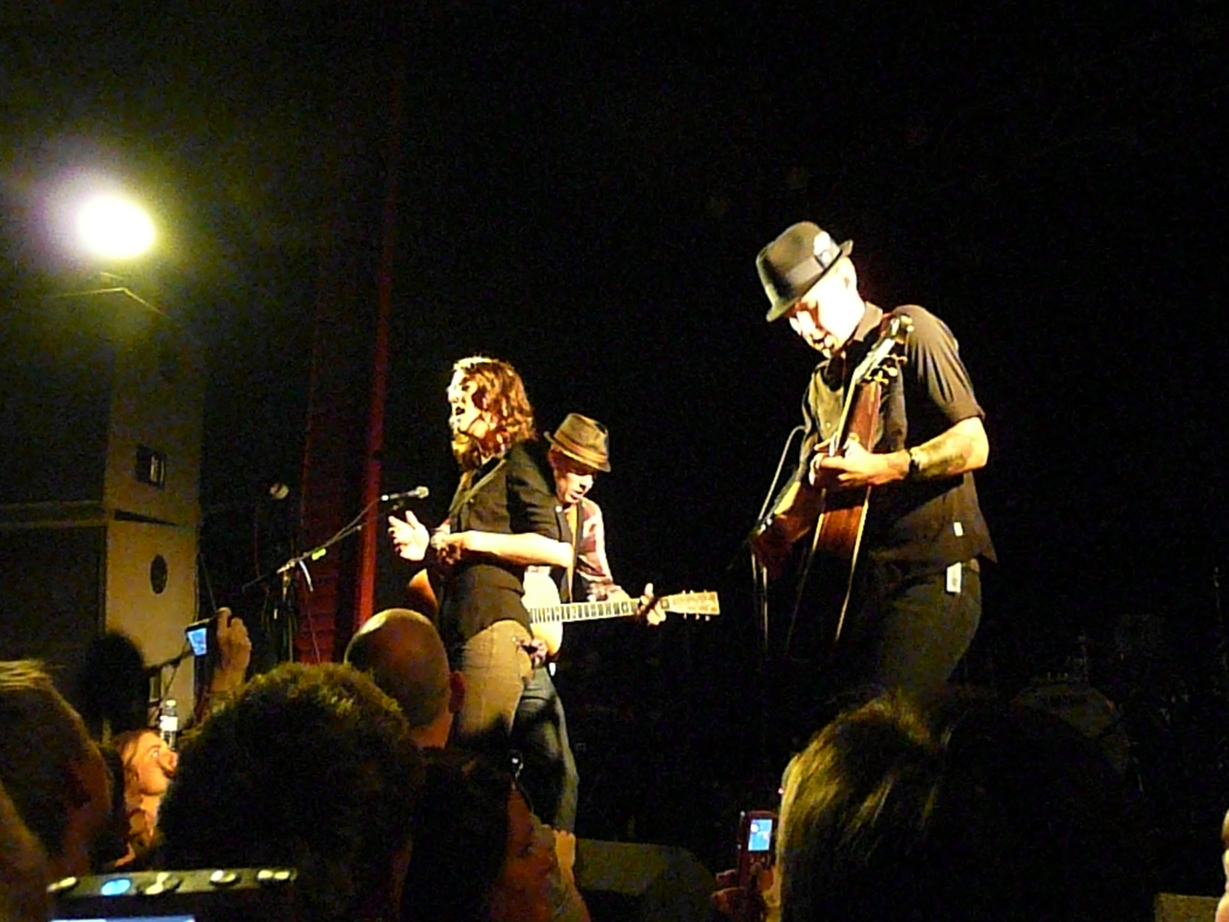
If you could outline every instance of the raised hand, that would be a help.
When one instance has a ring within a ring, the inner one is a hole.
[[[222,607],[217,610],[216,634],[219,653],[219,670],[233,676],[237,676],[241,683],[250,662],[252,651],[252,644],[243,620],[234,616],[228,607]]]
[[[421,523],[412,512],[406,511],[404,520],[392,515],[388,517],[388,533],[399,556],[410,561],[423,561],[430,541],[430,536],[426,526]]]

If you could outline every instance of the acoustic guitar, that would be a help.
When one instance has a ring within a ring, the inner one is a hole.
[[[840,635],[851,595],[854,571],[865,525],[871,487],[838,490],[817,488],[810,484],[808,474],[816,455],[837,456],[850,441],[857,441],[871,450],[883,386],[898,374],[906,359],[902,351],[913,322],[905,314],[885,317],[880,338],[853,371],[834,435],[806,457],[771,513],[751,534],[751,548],[771,580],[779,576],[784,570],[794,544],[810,531],[813,537],[800,580],[798,600],[813,568],[820,570],[815,584],[820,596],[815,604],[815,618],[832,626],[821,625],[820,630],[832,644]]]

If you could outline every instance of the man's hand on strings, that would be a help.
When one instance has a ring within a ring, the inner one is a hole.
[[[406,511],[404,520],[392,515],[388,517],[388,533],[399,556],[410,561],[423,561],[431,538],[428,531],[412,512]]]
[[[812,460],[809,475],[810,485],[822,489],[850,489],[881,485],[903,479],[908,470],[907,460],[901,467],[897,453],[873,453],[866,450],[857,439],[851,438],[847,443],[843,454],[838,456],[818,455]]]

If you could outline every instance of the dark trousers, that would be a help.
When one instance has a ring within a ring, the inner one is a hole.
[[[790,726],[791,745],[795,751],[842,710],[857,705],[886,690],[899,689],[920,694],[938,690],[948,681],[973,640],[981,617],[981,587],[979,566],[974,560],[960,565],[959,591],[952,590],[947,571],[932,572],[898,564],[867,561],[860,567],[858,588],[840,636],[824,666],[814,662],[789,669],[783,717]]]
[[[980,569],[975,561],[960,564],[959,590],[950,587],[948,571],[918,573],[896,563],[868,563],[862,603],[856,611],[847,636],[838,643],[837,652],[845,673],[843,680],[851,686],[875,689],[901,688],[920,693],[936,690],[948,681],[971,643],[980,623],[981,607]]]
[[[564,709],[548,669],[543,666],[535,669],[520,698],[512,731],[512,747],[520,753],[522,761],[520,781],[533,803],[534,811],[544,823],[570,832],[574,830],[577,811],[579,776],[568,738]]]

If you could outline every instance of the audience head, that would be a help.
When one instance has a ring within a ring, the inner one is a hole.
[[[165,744],[160,734],[151,728],[128,732],[113,739],[113,746],[121,757],[125,770],[128,787],[131,793],[145,797],[159,797],[165,793],[171,780],[175,774],[178,762],[178,754]]]
[[[135,730],[148,726],[149,680],[141,650],[131,638],[121,632],[110,631],[92,640],[86,651],[83,663],[70,694],[90,733],[96,739],[106,739],[111,735]]]
[[[300,917],[312,921],[390,918],[395,914],[409,851],[412,813],[421,782],[421,761],[398,705],[361,672],[338,664],[312,665],[288,663],[250,681],[234,699],[213,712],[184,743],[175,778],[162,804],[158,825],[164,866],[182,868],[272,865],[298,868],[297,897]]]
[[[1097,747],[1057,717],[1040,711],[952,695],[924,704],[891,693],[843,715],[819,733],[787,769],[777,850],[782,922],[892,918],[919,922],[975,920],[1151,920],[1153,895],[1142,844],[1119,778]]]
[[[137,854],[148,849],[153,843],[153,837],[163,796],[175,774],[178,762],[178,754],[165,744],[160,734],[152,729],[147,728],[119,735],[111,741],[122,762],[128,838]]]
[[[353,637],[345,652],[345,662],[371,675],[377,685],[399,704],[410,726],[410,732],[416,744],[426,748],[439,748],[446,744],[455,714],[464,702],[465,686],[462,673],[450,670],[444,645],[434,624],[422,614],[405,609],[390,609],[374,615]]]
[[[46,856],[39,842],[23,823],[13,802],[0,784],[0,919],[4,922],[43,922],[50,917],[51,904],[46,888],[51,879],[48,872]]]
[[[483,758],[457,750],[438,750],[427,753],[426,783],[415,815],[415,845],[403,894],[403,922],[546,922],[551,918],[550,885],[558,864],[551,830],[537,823],[509,771],[495,766]]]
[[[0,661],[0,779],[26,827],[37,837],[48,857],[53,877],[89,874],[92,842],[109,820],[111,796],[109,773],[98,747],[89,737],[82,719],[57,690],[40,664],[32,661]]]
[[[1226,878],[1226,887],[1224,893],[1220,896],[1215,916],[1215,922],[1229,922],[1229,812],[1226,813],[1222,822],[1221,839],[1223,848],[1222,855],[1222,870]]]

